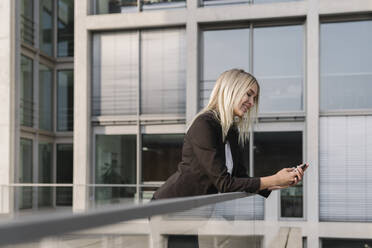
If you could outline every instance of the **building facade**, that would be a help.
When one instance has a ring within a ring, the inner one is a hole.
[[[191,233],[207,236],[232,236],[244,243],[254,236],[261,237],[258,246],[268,247],[282,227],[299,227],[306,247],[339,247],[340,243],[348,247],[371,246],[372,194],[370,179],[372,174],[372,101],[369,96],[372,90],[372,0],[245,0],[128,1],[96,0],[8,0],[1,3],[1,65],[0,147],[2,157],[0,174],[2,215],[31,212],[44,209],[82,211],[103,204],[147,201],[159,185],[176,170],[187,125],[201,108],[205,106],[214,83],[220,73],[230,68],[241,68],[254,74],[261,84],[260,111],[258,121],[245,148],[245,164],[250,176],[266,176],[286,167],[308,161],[310,166],[302,183],[289,189],[273,192],[269,198],[252,197],[218,206],[207,226]],[[183,221],[179,220],[159,231],[158,236],[169,237],[168,244],[178,243],[176,236],[184,234]],[[131,234],[141,235],[146,244],[149,233],[146,222],[131,223],[138,229],[122,228]],[[228,227],[221,219],[234,220],[234,225]],[[186,220],[189,225],[198,225],[198,221]],[[197,211],[187,216],[204,215]]]

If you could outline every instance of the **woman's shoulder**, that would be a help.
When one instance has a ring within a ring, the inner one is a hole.
[[[212,111],[206,111],[206,112],[199,114],[193,121],[187,132],[187,136],[191,136],[195,138],[199,137],[200,138],[205,136],[209,134],[211,135],[214,134],[214,135],[218,134],[221,130],[221,126],[219,121],[215,115]]]
[[[220,126],[220,122],[218,119],[216,115],[213,111],[209,110],[210,111],[207,111],[198,115],[195,119],[192,124],[192,126],[198,126],[202,125],[203,126],[205,125],[215,127],[222,127]]]

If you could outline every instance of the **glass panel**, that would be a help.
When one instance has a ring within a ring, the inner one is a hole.
[[[53,1],[49,0],[39,0],[40,6],[40,22],[39,33],[40,37],[39,38],[40,42],[39,47],[40,45],[40,50],[50,56],[53,56],[53,5]]]
[[[142,7],[144,10],[149,9],[156,9],[180,7],[185,7],[186,5],[186,1],[184,0],[141,0]]]
[[[58,0],[58,34],[57,32],[58,40],[58,57],[72,57],[74,53],[74,0]]]
[[[95,34],[93,40],[93,82],[92,105],[92,113],[94,116],[105,115],[132,115],[137,114],[137,91],[139,80],[139,63],[138,59],[139,55],[138,32],[126,32],[124,33]]]
[[[260,106],[259,105],[260,112],[276,112],[303,111],[303,69],[304,65],[303,61],[304,47],[304,28],[300,25],[293,26],[267,27],[254,28],[253,52],[254,56],[253,74],[257,77],[261,87]]]
[[[41,64],[39,66],[39,128],[45,130],[52,131],[53,127],[53,121],[52,123],[53,117],[53,73],[51,69]]]
[[[74,99],[73,92],[73,70],[64,70],[62,71],[58,71],[58,87],[57,118],[57,131],[73,131],[73,97]]]
[[[164,29],[153,31],[143,31],[141,38],[141,114],[185,114],[186,89],[186,49],[185,30],[181,29]]]
[[[136,184],[136,135],[96,135],[96,154],[95,177],[95,184]]]
[[[33,9],[33,0],[21,0],[21,9],[20,13],[21,17],[21,40],[30,45],[34,45],[34,30]]]
[[[254,176],[259,176],[259,177],[272,175],[283,168],[295,166],[302,163],[302,132],[254,132]],[[280,190],[281,200],[281,217],[303,217],[303,194],[302,181],[294,187]]]
[[[177,171],[177,164],[181,161],[182,149],[184,134],[146,134],[142,136],[142,181],[166,181],[170,175]]]
[[[200,96],[199,103],[201,108],[207,105],[209,98],[211,92],[219,75],[225,71],[234,68],[244,69],[245,71],[249,71],[249,28],[244,28],[242,29],[219,30],[205,31],[202,33],[203,45],[202,79],[200,83]]]
[[[371,47],[372,41],[372,21],[360,21],[356,22],[333,23],[321,24],[320,29],[320,107],[321,111],[332,110],[361,109],[372,109],[372,98],[369,96],[372,91],[372,51]]]
[[[20,155],[19,168],[17,172],[18,177],[15,182],[22,183],[33,183],[33,141],[29,139],[25,139],[21,138],[20,141]],[[32,208],[32,197],[33,193],[31,187],[23,187],[19,189],[19,193],[17,198],[18,202],[18,208],[21,209]]]
[[[91,1],[95,1],[95,5],[96,9],[95,10],[95,14],[100,14],[117,13],[121,13],[134,12],[138,11],[137,2],[137,0],[93,0]]]
[[[372,116],[341,116],[337,117],[321,117],[319,121],[319,220],[321,221],[365,222],[372,222],[372,192],[371,188],[372,168]]]
[[[285,2],[291,2],[300,1],[304,1],[302,0],[252,0],[254,4],[266,3],[270,3]]]
[[[335,239],[329,238],[331,239],[323,239],[321,240],[322,248],[358,248],[362,247],[364,248],[368,248],[372,247],[372,240],[352,239]]]
[[[33,127],[33,110],[34,106],[33,89],[33,60],[24,56],[21,56],[21,77],[20,82],[21,80],[20,87],[20,121],[21,125],[26,126]]]
[[[38,158],[39,162],[38,174],[38,183],[54,183],[53,176],[53,160],[52,153],[53,145],[50,143],[39,143],[39,154]],[[38,193],[38,206],[41,207],[53,206],[53,188],[49,187],[37,187]]]
[[[73,144],[57,144],[57,179],[56,177],[57,183],[73,183]],[[68,206],[72,206],[72,187],[58,187],[57,190],[56,201],[56,205]]]

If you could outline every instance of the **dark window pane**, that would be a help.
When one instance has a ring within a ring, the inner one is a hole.
[[[96,0],[94,1],[96,5],[95,14],[100,14],[117,13],[121,13],[134,12],[138,11],[137,2],[137,0]]]
[[[73,183],[73,144],[57,144],[57,183]],[[57,194],[56,205],[72,206],[72,187],[57,187]]]
[[[196,235],[170,235],[168,238],[168,248],[197,248],[199,247],[198,242],[198,236]]]
[[[58,0],[58,24],[57,22],[58,28],[58,57],[72,57],[74,52],[74,0]]]
[[[33,183],[33,141],[29,139],[25,139],[21,138],[20,141],[20,154],[19,167],[17,173],[18,177],[15,182],[22,183]],[[33,191],[31,187],[19,187],[15,189],[16,195],[16,199],[18,202],[18,208],[23,209],[32,208],[32,199]]]
[[[21,9],[20,13],[21,21],[20,25],[21,27],[21,40],[30,45],[34,45],[34,33],[33,6],[33,0],[21,0]]]
[[[39,128],[45,130],[52,131],[53,127],[53,73],[51,69],[41,64],[39,66]]]
[[[96,135],[96,148],[95,183],[98,184],[136,184],[136,135]]]
[[[53,145],[50,143],[39,143],[39,154],[38,158],[39,162],[38,174],[38,183],[53,183],[53,162],[52,151]],[[49,207],[53,206],[53,187],[38,187],[34,189],[36,189],[38,193],[38,207]]]
[[[53,41],[52,43],[53,37],[53,2],[55,1],[47,0],[39,0],[40,6],[40,23],[39,38],[40,42],[39,47],[40,45],[40,50],[50,56],[53,56]]]
[[[58,71],[58,87],[57,118],[57,131],[73,131],[73,97],[74,99],[73,90],[73,70],[64,70],[62,71]]]
[[[349,239],[322,239],[322,248],[367,248],[372,247],[372,240],[367,240]]]
[[[143,135],[142,144],[142,181],[166,181],[169,176],[176,172],[178,163],[181,161],[182,149],[184,134],[149,134]]]
[[[372,21],[360,21],[358,22],[326,23],[320,25],[320,109],[324,111],[329,110],[368,109],[372,109],[372,99],[370,95],[372,91],[372,51],[371,47],[372,41]]]
[[[199,106],[201,108],[207,105],[209,98],[211,92],[219,75],[223,72],[229,69],[236,68],[244,69],[245,71],[249,71],[249,28],[243,28],[241,29],[233,29],[204,31],[202,35],[203,41],[203,48],[202,79],[200,83]]]
[[[33,110],[34,106],[33,89],[33,61],[29,58],[21,55],[21,77],[20,82],[21,80],[20,87],[20,121],[21,125],[31,127],[33,126]]]
[[[302,132],[256,132],[254,135],[254,175],[259,177],[272,175],[281,169],[287,167],[292,167],[301,163],[302,163]],[[302,183],[299,183],[297,186],[281,190],[281,217],[303,217],[303,206]]]

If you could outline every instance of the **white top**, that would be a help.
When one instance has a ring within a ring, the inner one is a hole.
[[[229,174],[232,174],[233,166],[233,161],[231,151],[230,145],[228,141],[227,140],[225,147],[226,166]]]

